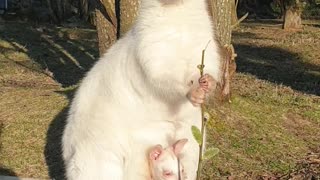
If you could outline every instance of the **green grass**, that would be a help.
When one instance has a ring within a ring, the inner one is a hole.
[[[320,78],[318,74],[311,75],[307,74],[312,68],[319,72],[320,55],[314,49],[320,49],[319,41],[320,37],[319,29],[315,30],[311,27],[305,27],[305,32],[284,32],[278,28],[267,28],[262,25],[249,25],[235,31],[234,42],[238,55],[238,72],[233,81],[233,92],[232,103],[219,107],[214,106],[211,111],[213,118],[209,126],[208,137],[210,146],[219,147],[221,153],[215,158],[207,163],[205,167],[205,179],[222,179],[228,177],[239,179],[258,179],[266,174],[270,177],[277,177],[295,170],[297,162],[302,159],[310,152],[320,152],[320,146],[320,99],[319,95],[320,85]],[[303,41],[309,38],[314,38],[313,41]],[[307,85],[309,89],[303,88]]]
[[[236,179],[258,179],[262,177],[278,177],[296,169],[297,162],[305,157],[308,152],[320,152],[320,73],[320,57],[319,53],[320,45],[320,34],[319,28],[306,26],[304,31],[286,32],[274,25],[249,23],[234,31],[234,43],[238,56],[238,71],[232,83],[232,102],[221,105],[212,105],[210,111],[212,118],[208,126],[208,146],[214,146],[220,148],[220,153],[213,159],[205,162],[203,177],[207,179],[224,179],[228,177]],[[42,31],[28,24],[10,22],[0,26],[0,136],[1,140],[0,159],[0,174],[28,177],[61,177],[62,169],[59,145],[68,104],[79,81],[90,67],[98,55],[97,48],[96,34],[92,29],[43,27]],[[85,69],[80,69],[74,59]]]

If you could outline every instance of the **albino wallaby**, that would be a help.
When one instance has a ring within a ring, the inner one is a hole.
[[[149,163],[151,176],[151,180],[186,180],[187,176],[182,164],[180,162],[178,157],[187,141],[189,140],[185,139],[182,139],[180,140],[179,140],[171,146],[164,148],[160,145],[157,145],[152,148],[149,153]]]
[[[190,180],[194,180],[196,176],[199,148],[192,135],[191,126],[194,125],[201,128],[201,111],[199,107],[203,102],[206,94],[213,88],[214,82],[219,82],[221,78],[220,66],[220,57],[217,44],[214,39],[214,33],[210,18],[207,12],[206,0],[141,0],[140,10],[136,21],[131,30],[113,45],[96,63],[83,80],[72,102],[62,140],[63,156],[66,168],[66,177],[70,180],[86,180],[90,179],[99,180],[145,180],[148,176],[148,163],[145,158],[145,153],[155,142],[167,146],[177,139],[188,138],[189,142],[181,152],[181,161]],[[208,45],[205,55],[205,74],[201,79],[197,67],[201,63],[202,50]]]

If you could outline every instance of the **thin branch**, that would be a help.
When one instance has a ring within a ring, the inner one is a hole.
[[[205,129],[207,122],[208,119],[207,118],[205,115],[205,105],[203,104],[201,104],[201,118],[202,122],[201,131],[201,137],[202,135],[201,141],[202,141],[200,145],[199,143],[199,158],[198,163],[197,178],[195,179],[200,180],[201,171],[202,167],[202,161],[203,153],[204,141]],[[202,55],[201,63],[202,64],[198,65],[199,72],[200,70],[200,74],[201,78],[203,76],[203,72],[205,65],[204,66],[205,53],[207,48],[211,41],[210,39],[206,46],[204,50],[203,48]]]
[[[242,21],[246,19],[249,14],[248,12],[238,20],[235,24],[231,26],[231,29],[233,29],[239,25]]]
[[[248,17],[249,13],[247,13],[241,17],[235,24],[231,26],[231,29],[234,29],[236,27],[243,21]]]

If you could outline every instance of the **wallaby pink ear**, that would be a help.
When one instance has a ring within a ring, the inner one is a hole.
[[[152,160],[157,160],[161,154],[163,150],[162,146],[160,145],[156,145],[156,146],[152,148],[149,154],[149,158]]]
[[[175,155],[178,155],[182,150],[185,145],[188,141],[188,139],[182,139],[180,140],[179,140],[175,143],[173,145],[173,150]]]

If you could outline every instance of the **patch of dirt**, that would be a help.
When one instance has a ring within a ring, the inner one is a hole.
[[[302,159],[298,161],[295,168],[288,173],[284,175],[275,174],[268,172],[262,173],[264,174],[259,174],[252,172],[244,172],[238,175],[230,175],[225,178],[228,180],[244,180],[242,179],[251,180],[319,180],[320,178],[320,151],[316,152],[308,153],[305,158]],[[227,174],[221,170],[220,170],[222,174]]]
[[[290,113],[290,112],[286,114],[284,118],[285,118],[284,123],[284,127],[289,128],[287,129],[292,129],[296,130],[300,128],[306,127],[307,126],[311,126],[312,124],[311,122],[305,119],[299,115],[298,114]]]
[[[314,129],[320,129],[319,125],[314,123],[311,121],[297,114],[289,112],[285,115],[284,116],[283,127],[287,130],[293,134],[298,138],[302,139],[307,142],[311,140],[316,143],[318,140],[319,142],[320,135],[320,131],[314,131]],[[312,148],[311,144],[310,147],[311,148]]]
[[[298,180],[319,180],[320,178],[320,147],[319,150],[316,152],[309,153],[305,158],[297,162],[297,164],[295,170],[291,172],[284,176],[278,178],[281,178],[279,179]]]

